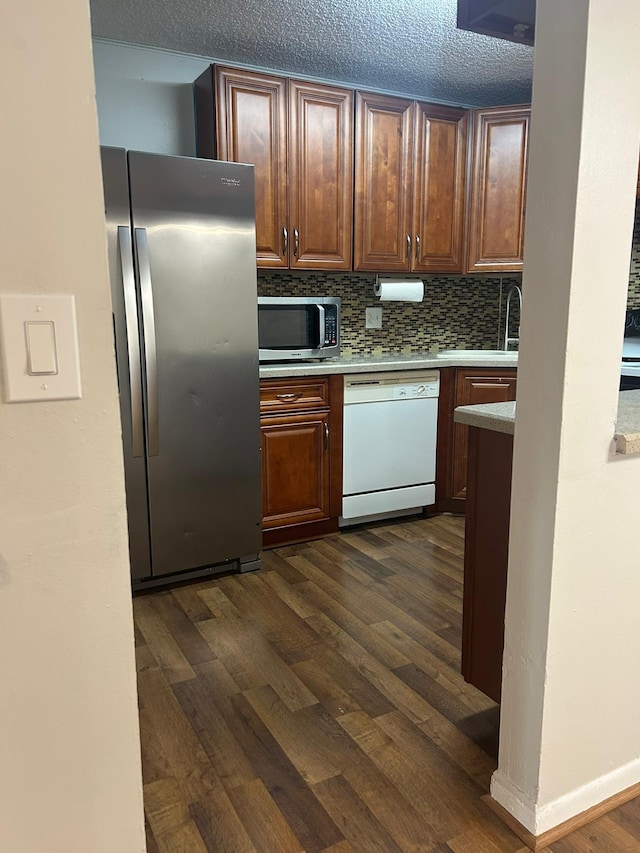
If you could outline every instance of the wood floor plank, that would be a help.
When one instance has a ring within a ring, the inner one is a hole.
[[[188,805],[184,800],[177,781],[173,779],[163,779],[145,786],[145,810],[159,853],[208,853],[207,848],[190,814]]]
[[[410,663],[410,659],[378,633],[372,631],[369,624],[362,621],[349,610],[313,583],[310,581],[297,587],[306,600],[313,603],[316,608],[316,615],[320,613],[328,617],[347,634],[377,658],[382,664],[390,669],[398,668]]]
[[[199,594],[200,590],[208,588],[208,582],[186,584],[174,587],[170,592],[191,621],[193,623],[210,619],[212,614]]]
[[[228,698],[220,697],[216,703],[228,726],[234,734],[294,833],[308,853],[318,853],[325,848],[344,840],[343,834],[327,814],[288,757],[244,696],[240,694]]]
[[[229,792],[232,802],[258,853],[305,853],[303,848],[260,779],[256,779],[251,782],[242,785]]]
[[[341,828],[356,853],[403,853],[391,837],[379,823],[371,812],[349,785],[340,775],[326,780],[313,786],[314,793],[334,820]]]
[[[237,786],[249,784],[257,778],[255,770],[220,713],[214,701],[214,697],[208,688],[205,679],[196,679],[175,685],[173,689],[183,711],[210,761],[216,775],[227,791]]]
[[[314,606],[306,602],[304,598],[299,594],[298,587],[288,584],[276,571],[267,571],[262,573],[262,579],[283,602],[288,606],[303,620],[310,616],[315,614],[317,610]],[[307,580],[302,577],[302,581]]]
[[[139,719],[143,777],[143,784],[146,784],[173,777],[173,771],[165,753],[162,743],[146,709],[140,703],[139,712]]]
[[[222,661],[232,677],[244,690],[270,684],[291,711],[317,703],[317,699],[271,645],[271,641],[250,617],[254,603],[247,604],[248,596],[234,595],[235,603],[227,599],[236,612],[225,615],[225,609],[218,610],[215,619],[198,623],[197,627]],[[305,631],[312,639],[308,646],[316,645],[318,639],[303,622]],[[220,587],[229,590],[229,585],[220,581]],[[267,598],[265,606],[270,604]]]
[[[611,813],[611,818],[630,834],[640,842],[640,804],[640,798],[636,798],[620,807]],[[640,850],[640,843],[637,848]]]
[[[227,622],[222,618],[216,618],[198,622],[197,627],[206,641],[223,664],[225,669],[231,678],[238,686],[242,690],[248,689],[266,684],[268,680],[265,674],[256,663],[253,655],[247,652],[255,646],[259,646],[264,640],[248,625]]]
[[[452,837],[456,832],[485,817],[478,795],[480,793],[466,776],[450,764],[434,745],[418,741],[416,737],[422,737],[418,729],[413,738],[407,735],[406,728],[412,724],[398,711],[375,720],[367,720],[361,715],[348,715],[339,722],[349,730],[376,766],[435,831],[433,841]],[[424,772],[425,765],[431,768],[429,773]]]
[[[373,762],[360,762],[356,768],[346,768],[343,772],[343,777],[397,844],[404,853],[422,853],[438,842],[439,836],[437,832],[414,808],[384,774]]]
[[[136,671],[140,672],[150,668],[154,668],[160,666],[154,655],[150,646],[145,643],[135,646]]]
[[[440,802],[437,818],[430,818],[434,825],[443,830],[447,839],[454,837],[456,828],[470,828],[474,825],[483,827],[488,826],[492,818],[477,796],[482,793],[481,787],[465,773],[460,765],[449,756],[417,727],[402,715],[395,712],[376,719],[375,723],[398,747],[419,768],[427,765],[433,769],[433,774],[426,785],[424,774],[420,773],[417,782],[421,791],[425,797],[435,796]],[[438,780],[436,789],[430,794],[434,779]]]
[[[600,818],[589,825],[580,829],[550,846],[551,853],[596,853],[596,851],[611,851],[617,853],[637,853],[640,848],[637,838],[630,834],[608,814]]]
[[[417,694],[392,672],[379,663],[374,656],[361,646],[327,617],[323,613],[306,620],[323,639],[337,650],[349,663],[369,680],[395,707],[400,709],[416,722],[423,722],[436,714],[436,710]]]
[[[135,597],[134,611],[148,853],[352,853],[399,850],[403,853],[525,853],[521,843],[480,800],[496,767],[498,707],[461,679],[460,670],[463,520],[452,515],[360,526],[325,538],[264,552],[262,572],[214,577]],[[640,801],[629,803],[547,848],[551,853],[640,853]]]
[[[497,705],[472,713],[456,694],[413,664],[394,669],[394,674],[421,696],[444,717],[497,761],[499,718],[499,709]]]
[[[343,769],[359,759],[358,750],[331,716],[319,705],[292,713],[268,686],[245,692],[245,696],[268,729],[307,783],[313,785],[340,774]]]
[[[460,672],[445,663],[428,649],[410,637],[390,622],[385,621],[371,626],[371,630],[383,637],[400,651],[414,664],[436,682],[463,702],[472,713],[493,709],[497,706],[494,702],[472,686],[465,682]]]
[[[248,575],[241,579],[233,577],[222,578],[218,585],[246,620],[251,622],[269,642],[284,662],[288,664],[296,662],[306,657],[310,648],[317,642],[317,638],[301,617],[278,597],[259,575]]]
[[[136,624],[147,644],[153,651],[153,655],[161,667],[168,682],[173,683],[193,678],[195,674],[190,664],[182,652],[178,644],[156,610],[153,595],[147,594],[135,597],[133,604]]]
[[[155,729],[169,764],[173,771],[173,778],[179,787],[183,798],[188,807],[199,806],[197,814],[201,818],[198,825],[200,834],[207,844],[226,844],[228,850],[251,851],[253,847],[222,785],[217,777],[203,748],[185,716],[177,699],[161,672],[150,670],[139,675],[140,682],[149,719]],[[157,841],[162,844],[158,831],[151,821]],[[193,820],[197,815],[192,813]]]
[[[334,718],[356,710],[362,709],[351,693],[344,690],[329,676],[325,668],[320,665],[316,660],[311,659],[293,665],[292,669],[300,679],[311,691]]]
[[[152,598],[153,607],[176,642],[182,653],[191,666],[210,661],[215,657],[210,647],[204,640],[192,621],[180,605],[179,601],[169,592],[163,592],[156,595]]]
[[[338,689],[348,694],[356,705],[373,717],[395,710],[395,705],[391,702],[335,649],[324,643],[315,647],[312,652],[312,660],[320,666],[326,674],[329,681],[338,685]],[[341,716],[343,712],[338,708],[338,714],[333,716]]]

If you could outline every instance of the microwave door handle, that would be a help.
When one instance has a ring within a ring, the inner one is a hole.
[[[323,348],[325,346],[326,336],[326,326],[325,309],[322,305],[318,305],[319,319],[319,348]]]

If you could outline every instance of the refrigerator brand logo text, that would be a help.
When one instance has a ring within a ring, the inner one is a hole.
[[[241,183],[240,179],[226,177],[222,177],[220,180],[223,185],[235,187],[240,187]]]

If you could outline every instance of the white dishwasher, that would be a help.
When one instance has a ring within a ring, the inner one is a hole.
[[[344,376],[343,493],[343,506],[339,525],[344,526],[381,518],[408,514],[435,503],[435,481],[439,372],[400,371],[371,374],[353,374]]]

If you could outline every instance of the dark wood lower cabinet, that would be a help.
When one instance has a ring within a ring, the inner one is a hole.
[[[441,384],[439,405],[437,475],[436,492],[437,510],[463,513],[465,509],[467,468],[467,446],[468,426],[454,423],[453,412],[459,406],[513,401],[516,397],[517,371],[492,368],[486,369],[450,368],[441,371]]]
[[[263,545],[267,547],[316,537],[337,531],[341,500],[342,458],[342,375],[310,379],[266,380],[261,381],[261,426],[263,525]]]
[[[464,584],[462,650],[462,673],[464,678],[495,701],[500,702],[502,675],[509,533],[513,444],[513,436],[475,427],[468,427],[468,470],[465,529]]]

